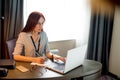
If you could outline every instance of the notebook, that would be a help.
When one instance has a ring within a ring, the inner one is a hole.
[[[11,69],[15,69],[15,65],[16,65],[14,60],[8,59],[0,59],[0,67],[3,68]]]
[[[86,50],[87,46],[85,44],[84,46],[78,47],[67,51],[66,61],[65,65],[63,62],[52,62],[51,60],[47,60],[44,65],[42,64],[36,64],[39,66],[44,66],[48,69],[56,72],[61,74],[65,74],[70,71],[78,67],[83,65],[85,58]],[[33,62],[32,65],[35,65]]]

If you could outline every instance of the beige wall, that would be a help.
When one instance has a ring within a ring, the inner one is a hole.
[[[120,77],[120,7],[116,7],[114,21],[113,32],[112,39],[111,48],[110,55],[109,68],[109,72],[110,72]]]

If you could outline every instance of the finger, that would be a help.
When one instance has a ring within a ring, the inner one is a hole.
[[[59,59],[62,60],[64,63],[66,61],[65,58],[64,59],[63,57]]]
[[[44,63],[44,59],[41,59],[41,63],[43,64]]]

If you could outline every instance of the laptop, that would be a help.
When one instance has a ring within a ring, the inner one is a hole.
[[[83,65],[85,58],[87,45],[84,45],[84,46],[73,48],[75,49],[71,49],[67,51],[66,62],[67,63],[65,63],[61,61],[57,61],[53,62],[52,61],[48,59],[45,63],[45,64],[30,63],[32,64],[30,65],[35,65],[42,66],[46,67],[48,69],[61,74],[65,74],[70,71],[71,71],[76,68]]]
[[[78,67],[83,65],[85,59],[86,53],[86,51],[87,45],[83,45],[85,46],[78,47],[67,51],[66,62],[65,64],[61,62],[53,62],[49,61],[45,62],[46,66],[46,68],[59,73],[61,74],[65,74],[70,71]]]

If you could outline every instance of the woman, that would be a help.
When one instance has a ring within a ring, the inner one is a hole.
[[[13,56],[14,54],[14,60],[21,61],[30,62],[34,62],[42,64],[44,63],[46,57],[50,59],[54,59],[53,58],[57,60],[58,59],[59,59],[65,62],[65,58],[62,57],[57,55],[53,55],[50,51],[48,44],[48,38],[46,34],[43,29],[43,25],[45,21],[45,18],[42,13],[38,12],[32,12],[29,16],[26,24],[24,28],[19,35],[17,40],[16,45],[14,49]]]

